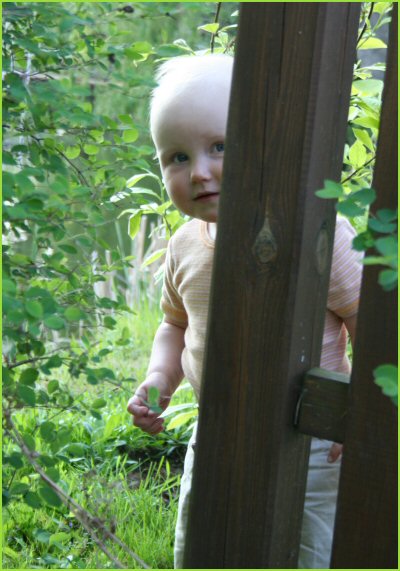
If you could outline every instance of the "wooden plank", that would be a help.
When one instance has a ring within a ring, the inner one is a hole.
[[[292,424],[303,373],[319,363],[335,220],[332,204],[314,197],[326,177],[336,179],[340,176],[360,4],[356,3],[242,3],[230,111],[214,270],[194,472],[184,568],[294,568],[297,560],[310,438],[299,433]]]
[[[397,362],[397,327],[396,323],[397,291],[384,292],[377,282],[379,267],[365,267],[363,280],[352,376],[347,430],[343,457],[332,563],[332,568],[398,568],[397,547],[397,409],[373,382],[372,370],[380,364]],[[374,211],[381,208],[397,209],[397,12],[397,7],[395,3],[388,57],[388,67],[385,79],[382,114],[373,186],[378,194],[377,202],[372,206]]]
[[[320,368],[314,368],[306,373],[302,390],[296,409],[295,425],[301,433],[320,438],[340,443],[344,443],[348,408],[349,376],[344,374],[325,370]]]

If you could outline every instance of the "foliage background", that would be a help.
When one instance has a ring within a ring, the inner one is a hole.
[[[172,568],[172,544],[178,480],[190,421],[197,412],[185,388],[177,394],[168,431],[152,439],[132,427],[124,406],[136,382],[143,377],[152,337],[160,316],[158,308],[160,263],[167,239],[184,220],[166,198],[149,136],[147,103],[156,61],[208,47],[212,41],[215,50],[234,49],[237,3],[97,3],[3,2],[3,411],[4,415],[3,490],[3,555],[5,568],[104,568],[116,566],[120,559],[130,568],[142,565],[108,534],[116,533],[153,568]],[[356,66],[342,181],[339,210],[348,215],[363,237],[359,247],[371,246],[373,228],[367,227],[366,211],[372,195],[356,200],[355,193],[370,186],[379,121],[382,64],[365,65],[361,60]],[[390,3],[364,3],[358,48],[382,51],[386,44],[376,36],[389,20]],[[78,501],[83,513],[60,500],[60,494]],[[96,538],[115,559],[97,550]]]

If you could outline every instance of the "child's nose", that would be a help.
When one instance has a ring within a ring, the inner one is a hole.
[[[196,161],[192,163],[191,174],[191,183],[198,183],[206,180],[210,180],[211,176],[211,172],[209,162],[206,158],[201,158],[196,160]]]

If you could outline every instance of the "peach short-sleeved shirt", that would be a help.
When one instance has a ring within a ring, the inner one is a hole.
[[[182,365],[185,376],[194,388],[197,398],[199,398],[205,342],[214,247],[214,240],[210,238],[205,222],[194,219],[182,226],[170,240],[166,257],[164,283],[161,305],[166,321],[185,329],[185,346],[182,356]],[[321,367],[334,371],[346,373],[350,372],[350,365],[346,353],[347,333],[342,320],[357,313],[362,269],[360,262],[360,254],[351,249],[352,240],[355,233],[349,222],[342,217],[338,217],[336,225],[333,256],[321,358]]]

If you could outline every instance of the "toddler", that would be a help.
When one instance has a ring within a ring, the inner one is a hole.
[[[166,258],[164,283],[161,304],[164,318],[155,335],[147,376],[128,403],[128,410],[133,416],[134,424],[152,435],[163,431],[163,419],[146,406],[149,388],[156,387],[160,394],[160,408],[165,411],[174,392],[184,377],[188,379],[199,399],[215,236],[217,229],[218,205],[221,186],[224,149],[233,61],[230,56],[219,54],[177,57],[161,65],[157,76],[158,84],[153,93],[150,119],[152,135],[166,188],[171,199],[178,209],[193,218],[181,227],[170,240]],[[353,342],[359,292],[361,269],[357,254],[350,249],[354,232],[346,219],[338,218],[336,229],[333,260],[321,360],[321,367],[349,374],[350,367],[346,354],[347,331]],[[329,564],[340,462],[341,447],[337,444],[313,438],[311,450],[299,561],[299,568],[328,568]],[[193,464],[195,430],[188,445],[181,487],[175,541],[175,568],[182,568],[186,525]]]

